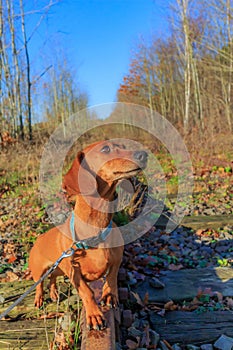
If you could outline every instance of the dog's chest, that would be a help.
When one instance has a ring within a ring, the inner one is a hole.
[[[74,256],[74,265],[78,264],[79,267],[81,271],[81,274],[86,281],[92,281],[100,278],[106,274],[109,270],[109,269],[113,262],[112,255],[109,249],[92,249],[84,251],[83,257]]]

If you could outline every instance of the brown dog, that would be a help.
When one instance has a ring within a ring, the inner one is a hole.
[[[66,275],[77,290],[83,302],[86,312],[87,326],[96,329],[103,328],[103,315],[94,298],[93,292],[86,283],[106,276],[106,281],[103,287],[102,296],[102,302],[109,306],[116,306],[118,302],[117,281],[117,276],[123,253],[123,240],[119,231],[114,224],[112,231],[110,226],[114,210],[113,206],[115,195],[116,185],[120,180],[134,176],[147,165],[147,153],[143,151],[129,151],[116,144],[106,141],[96,143],[79,152],[73,163],[71,168],[65,176],[63,186],[69,196],[76,196],[73,220],[70,216],[63,225],[54,228],[39,236],[31,251],[29,259],[29,267],[36,282],[60,256],[65,251],[75,246],[74,242],[93,237],[97,237],[97,242],[100,233],[107,228],[111,233],[106,235],[103,242],[103,235],[98,245],[82,249],[77,243],[74,255],[70,258],[65,258],[51,275],[50,284],[50,296],[53,300],[57,299],[56,277],[60,275]],[[36,287],[35,305],[41,308],[43,301],[43,283]],[[72,232],[72,219],[74,223]]]

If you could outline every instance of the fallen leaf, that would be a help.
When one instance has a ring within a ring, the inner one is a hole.
[[[198,229],[195,234],[198,236],[200,236],[206,231],[203,229]]]
[[[160,315],[162,317],[166,316],[165,315],[165,309],[163,309],[156,314]]]
[[[6,245],[5,243],[4,249],[4,253],[7,254],[14,254],[15,249],[15,245],[12,243],[7,243]]]
[[[54,348],[51,348],[51,344],[56,345],[57,348],[57,345],[59,350],[64,350],[69,349],[68,346],[66,339],[66,337],[62,330],[61,332],[56,333],[54,341],[50,344],[50,348],[52,349]]]
[[[10,255],[12,256],[8,257],[8,263],[11,264],[12,263],[17,259],[15,255]]]
[[[6,271],[6,279],[8,282],[12,282],[17,280],[19,279],[18,275],[11,271]]]
[[[4,223],[2,219],[0,217],[0,229],[3,225],[4,227]]]
[[[233,298],[229,297],[226,298],[227,303],[227,307],[231,308],[232,310],[233,308]]]
[[[39,319],[51,319],[63,316],[64,314],[64,312],[49,312],[48,314],[42,315],[41,315]]]
[[[183,268],[183,265],[181,264],[176,265],[174,264],[169,264],[168,269],[172,271],[177,271]]]
[[[173,349],[169,342],[164,339],[162,342],[164,343],[169,350],[173,350]]]
[[[164,305],[164,309],[169,311],[173,311],[177,309],[177,304],[176,306],[172,300],[170,301],[169,301]]]
[[[200,303],[199,299],[196,297],[194,297],[193,301],[192,299],[192,304],[195,305],[199,305]]]
[[[22,277],[23,279],[28,280],[32,280],[33,279],[32,276],[31,272],[28,267],[27,269],[24,273]]]
[[[144,297],[143,302],[144,305],[148,305],[149,299],[149,294],[150,293],[146,292]]]
[[[210,298],[213,296],[213,292],[212,292],[211,288],[205,288],[203,291],[202,288],[198,288],[197,299],[202,303],[208,303],[210,302]]]
[[[142,336],[141,342],[140,344],[141,346],[145,346],[148,347],[150,343],[149,330],[149,324],[148,327],[145,327],[147,328],[143,331]]]
[[[137,338],[137,342],[133,341],[134,340],[127,339],[126,341],[126,345],[127,345],[129,349],[133,350],[138,348],[139,344],[139,342]]]
[[[131,293],[134,297],[135,298],[137,303],[141,306],[144,307],[145,306],[138,293],[132,292],[131,290]]]

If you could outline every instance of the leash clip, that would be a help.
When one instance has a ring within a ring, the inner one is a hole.
[[[53,266],[53,269],[55,269],[64,258],[67,258],[72,256],[75,252],[75,251],[72,247],[70,248],[62,253],[62,254],[56,261]]]
[[[66,251],[65,250],[61,256],[62,259],[65,258],[72,256],[75,252],[75,251],[72,247],[70,248]]]

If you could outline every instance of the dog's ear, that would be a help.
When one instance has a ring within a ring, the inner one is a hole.
[[[79,152],[67,174],[64,176],[63,181],[62,187],[67,193],[70,198],[80,193],[84,195],[90,195],[94,194],[97,190],[97,185],[96,180],[94,175],[91,171],[87,163],[86,164],[85,156],[83,152]]]

